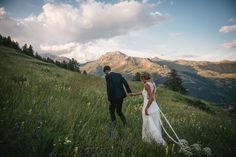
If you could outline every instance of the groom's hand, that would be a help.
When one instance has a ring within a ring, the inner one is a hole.
[[[134,96],[133,93],[128,93],[128,96]]]
[[[108,105],[111,106],[111,103],[108,99]]]

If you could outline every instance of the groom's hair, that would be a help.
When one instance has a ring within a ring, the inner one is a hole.
[[[111,71],[111,67],[107,65],[105,67],[104,65],[103,72],[107,71]]]

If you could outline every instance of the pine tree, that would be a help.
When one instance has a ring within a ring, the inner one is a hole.
[[[3,37],[4,36],[0,35],[0,45],[3,45]]]
[[[182,94],[186,94],[187,92],[185,88],[183,87],[181,78],[180,77],[177,73],[176,70],[172,69],[170,73],[169,74],[169,79],[165,82],[165,86],[171,90],[178,92]]]
[[[140,73],[138,72],[136,72],[134,77],[133,78],[134,81],[141,81],[140,78]]]
[[[30,45],[28,49],[27,54],[30,56],[34,56],[34,51],[32,45]]]
[[[28,45],[26,44],[24,44],[22,48],[22,52],[25,54],[27,54],[28,49]]]
[[[85,71],[84,69],[83,74],[86,75],[87,73],[86,69]]]

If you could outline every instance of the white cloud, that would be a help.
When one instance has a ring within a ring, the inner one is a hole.
[[[135,30],[145,28],[159,23],[166,18],[156,11],[153,5],[146,3],[144,4],[140,2],[134,1],[125,1],[119,2],[115,4],[109,4],[93,1],[88,1],[82,3],[80,8],[76,8],[71,5],[63,4],[52,4],[48,3],[43,6],[43,12],[37,16],[31,16],[17,21],[13,19],[8,18],[5,12],[1,14],[1,18],[0,25],[4,24],[8,27],[8,23],[6,23],[6,18],[17,26],[8,28],[9,27],[0,28],[0,33],[11,34],[17,36],[13,32],[19,32],[17,35],[21,37],[30,41],[36,41],[40,43],[58,43],[63,44],[67,42],[86,42],[98,39],[111,38],[115,36],[122,35]]]
[[[236,25],[231,25],[233,26],[222,26],[219,31],[220,32],[227,33],[231,31],[235,31],[236,29]]]
[[[224,48],[228,49],[232,48],[236,48],[236,39],[231,42],[225,43],[223,44]]]
[[[169,33],[168,35],[172,37],[181,36],[183,34],[179,32],[174,32],[176,33]]]
[[[148,0],[142,0],[142,3],[148,3]]]
[[[229,21],[227,22],[232,22],[236,21],[236,19],[235,18],[231,18],[227,20]]]
[[[143,51],[131,49],[125,44],[122,43],[116,39],[99,39],[99,40],[87,42],[88,43],[79,44],[81,43],[74,43],[70,45],[74,45],[69,52],[62,53],[61,51],[57,51],[56,53],[62,56],[65,56],[70,58],[74,58],[80,62],[81,63],[82,63],[97,59],[98,58],[103,54],[104,54],[107,52],[116,51],[120,51],[128,55],[132,56],[147,57],[151,57],[144,53],[143,52]],[[57,45],[56,47],[60,46],[62,47],[66,47],[66,45]],[[52,47],[47,47],[50,48],[52,51]]]
[[[84,61],[91,57],[82,51],[76,52],[74,51],[88,48],[93,43],[101,43],[101,41],[97,42],[97,40],[108,40],[117,36],[128,34],[130,32],[156,25],[157,25],[167,18],[156,10],[157,5],[149,2],[145,0],[140,2],[136,1],[121,1],[114,4],[99,2],[92,0],[87,1],[79,0],[80,5],[79,9],[69,4],[47,3],[42,6],[43,11],[38,15],[31,15],[22,19],[14,19],[9,17],[4,9],[5,8],[0,8],[0,33],[5,36],[10,35],[13,39],[18,40],[21,44],[26,43],[32,44],[37,51],[42,52],[53,52],[59,54],[64,54],[68,53],[73,54],[76,56],[84,56]],[[45,0],[45,2],[55,2],[52,0]],[[103,47],[107,47],[105,43]],[[76,53],[81,53],[77,55]]]
[[[57,54],[62,53],[69,52],[77,46],[80,44],[73,42],[72,42],[70,43],[55,45],[42,44],[39,46],[42,51],[51,52],[56,52]]]
[[[55,3],[55,0],[44,0],[44,3]]]

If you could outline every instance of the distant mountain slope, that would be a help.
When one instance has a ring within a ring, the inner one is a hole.
[[[201,98],[225,106],[234,104],[236,101],[235,95],[236,87],[236,68],[235,64],[236,62],[232,61],[212,62],[203,62],[180,60],[172,62],[173,61],[166,61],[164,60],[160,61],[152,60],[161,65],[166,65],[171,68],[176,69],[181,76],[183,80],[184,85],[188,90],[189,95]]]
[[[180,74],[183,81],[184,86],[188,91],[189,95],[213,102],[214,102],[222,106],[226,106],[234,104],[236,101],[236,62],[234,61],[208,62],[204,62],[190,61],[184,60],[170,61],[161,59],[156,57],[152,59],[136,57],[128,56],[118,51],[114,52],[109,52],[103,55],[98,59],[94,61],[86,63],[81,66],[81,70],[85,70],[89,73],[99,76],[104,76],[102,69],[104,65],[110,65],[114,71],[122,72],[128,79],[132,79],[132,78],[136,72],[145,71],[151,72],[153,74],[155,82],[159,84],[165,82],[168,73],[170,69],[174,69]]]
[[[109,52],[104,55],[102,55],[99,59],[85,64],[81,66],[81,70],[85,70],[89,73],[101,76],[102,74],[103,76],[102,67],[105,65],[110,65],[114,71],[117,71],[128,74],[133,75],[137,72],[142,71],[149,71],[153,73],[159,72],[157,73],[161,74],[159,75],[166,76],[170,69],[166,67],[166,68],[160,65],[153,62],[149,59],[148,58],[144,58],[134,57],[128,56],[118,51],[114,52]]]
[[[205,77],[220,78],[236,78],[236,61],[223,61],[217,62],[199,61],[193,61],[179,60],[174,62],[176,63],[176,64],[189,66],[196,70],[198,74]]]
[[[53,60],[55,61],[64,62],[62,61],[69,62],[70,59],[66,57],[62,56],[59,56],[48,53],[44,53],[46,54],[40,54],[43,58],[47,58],[48,57]]]

